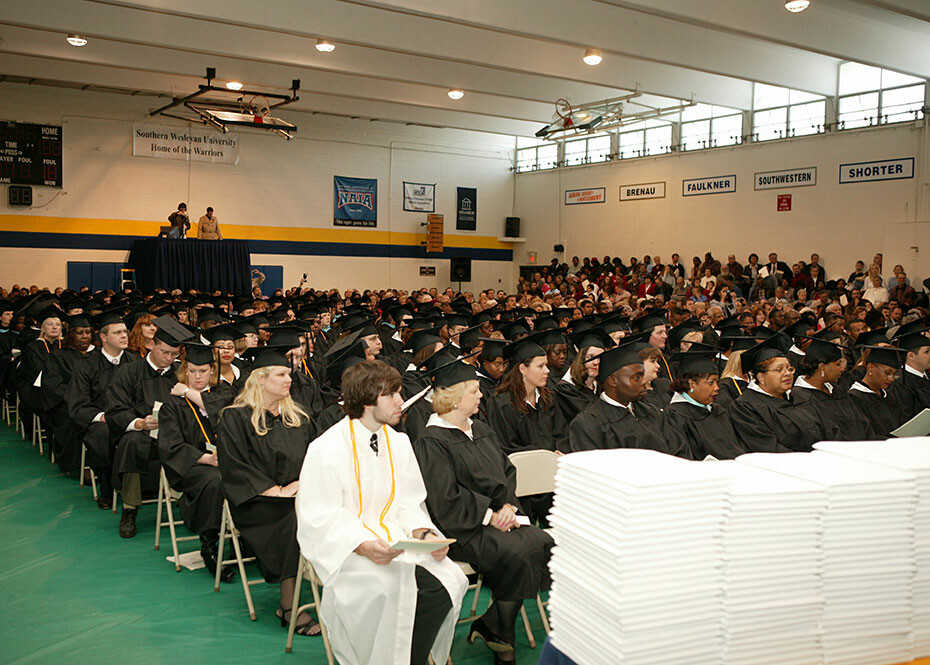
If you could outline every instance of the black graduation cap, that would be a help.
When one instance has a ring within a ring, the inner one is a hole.
[[[599,326],[601,328],[608,334],[621,331],[630,331],[630,326],[629,324],[630,318],[622,314],[612,314],[601,319]]]
[[[537,331],[524,338],[532,341],[543,347],[558,344],[565,344],[565,338],[560,329],[555,328],[553,329],[546,329]]]
[[[200,343],[192,342],[184,344],[186,354],[185,359],[189,365],[205,365],[212,364],[215,360],[214,352],[212,347]]]
[[[547,355],[545,350],[534,340],[528,338],[524,338],[518,341],[513,342],[504,348],[504,357],[509,361],[510,367],[514,367],[519,364],[525,363],[533,358]]]
[[[482,343],[481,357],[485,360],[492,360],[505,357],[505,348],[507,344],[506,340],[494,338],[478,338]]]
[[[829,329],[830,328],[824,328],[810,335],[812,338],[830,342],[841,337],[839,333]]]
[[[123,309],[122,306],[117,305],[104,309],[97,316],[93,317],[92,322],[95,328],[99,330],[106,326],[118,323],[125,323],[122,316]]]
[[[889,343],[889,339],[887,336],[888,328],[886,327],[861,333],[856,340],[856,347],[869,346],[873,346],[882,343]]]
[[[432,319],[427,317],[416,317],[416,316],[406,322],[406,327],[412,330],[419,330],[430,329],[434,327],[434,323]]]
[[[291,367],[291,361],[286,357],[286,353],[294,347],[270,345],[249,348],[245,350],[243,355],[252,359],[252,361],[249,367],[253,370],[265,367]]]
[[[607,350],[591,359],[600,359],[598,370],[598,383],[602,384],[614,373],[624,367],[635,364],[639,364],[643,362],[639,352],[650,347],[648,343],[635,340]]]
[[[913,332],[898,336],[897,336],[894,341],[897,347],[911,351],[915,351],[920,348],[926,346],[930,346],[930,337],[928,337],[922,332]]]
[[[711,374],[719,374],[719,369],[716,360],[716,353],[713,349],[707,350],[693,348],[699,343],[695,343],[687,352],[679,352],[672,355],[671,360],[678,363],[678,371],[679,375]]]
[[[452,361],[434,368],[428,372],[433,389],[446,388],[468,381],[477,380],[476,370],[473,366],[458,359]]]
[[[552,314],[555,318],[559,320],[564,319],[571,319],[573,316],[573,308],[565,307],[558,307],[553,310]]]
[[[602,327],[594,327],[585,329],[573,331],[566,336],[578,352],[585,348],[592,346],[603,349],[609,349],[614,346],[614,342],[607,332]]]
[[[802,337],[806,337],[810,332],[816,328],[815,324],[805,317],[801,317],[799,320],[783,329],[782,331],[793,338]]]
[[[213,344],[215,344],[220,341],[233,341],[244,336],[234,324],[222,324],[203,331],[201,334]]]
[[[235,324],[236,329],[237,329],[242,337],[248,334],[258,335],[258,329],[254,322],[254,317],[248,317],[239,320]]]
[[[753,338],[763,340],[771,338],[777,335],[777,331],[763,325],[752,327],[749,332]]]
[[[58,308],[54,306],[49,306],[39,309],[33,317],[40,327],[47,319],[57,318],[62,319],[64,316],[63,312]]]
[[[475,325],[458,334],[458,346],[464,351],[469,351],[475,348],[478,344],[481,337],[480,329],[480,325]]]
[[[456,326],[463,326],[467,327],[470,326],[470,317],[460,314],[454,313],[452,314],[448,314],[444,316],[445,325]]]
[[[539,316],[535,321],[534,330],[538,331],[545,330],[552,330],[559,329],[558,321],[550,314],[546,313]]]
[[[224,322],[223,314],[221,310],[210,308],[205,308],[198,311],[198,323],[202,325],[208,322],[215,322],[219,324]]]
[[[240,312],[245,309],[249,309],[252,308],[253,302],[251,295],[243,295],[241,296],[237,296],[233,301],[233,305],[236,311]]]
[[[895,337],[899,337],[905,335],[915,332],[922,332],[928,330],[923,317],[917,319],[901,325],[898,328],[895,333]]]
[[[742,324],[740,323],[738,315],[731,315],[719,321],[714,327],[719,331],[728,328],[742,328]]]
[[[389,309],[388,313],[391,319],[394,321],[397,326],[405,325],[407,324],[402,323],[403,317],[408,315],[412,317],[413,313],[409,307],[405,306],[396,306]]]
[[[473,317],[473,323],[479,324],[493,320],[494,316],[492,312],[488,310],[484,310]]]
[[[666,311],[654,309],[648,312],[639,318],[635,319],[631,322],[631,328],[639,333],[647,330],[652,331],[657,325],[667,325]]]
[[[892,347],[887,347],[870,345],[866,345],[859,348],[868,350],[867,362],[885,365],[897,369],[903,367],[907,352],[907,349]]]
[[[522,320],[516,320],[501,327],[501,331],[507,339],[514,340],[517,335],[528,335],[530,332],[529,326]]]
[[[12,301],[8,299],[0,299],[0,313],[10,311],[14,311],[15,307]]]
[[[340,319],[340,326],[343,332],[347,332],[361,331],[361,336],[366,336],[378,333],[374,325],[375,318],[371,314],[367,313],[360,313],[350,314]]]
[[[293,349],[300,346],[300,337],[304,334],[303,330],[296,326],[289,325],[270,326],[271,336],[269,341],[269,345],[284,347],[288,349]]]
[[[842,345],[827,340],[822,337],[801,335],[800,338],[812,340],[810,344],[805,351],[805,355],[816,362],[827,363],[835,362],[841,358],[846,347]],[[927,344],[930,345],[930,339]]]
[[[780,346],[780,341],[778,335],[774,335],[744,351],[740,357],[742,373],[751,373],[765,361],[772,358],[779,357],[785,357],[785,353]]]
[[[84,327],[91,328],[92,326],[89,316],[82,312],[83,313],[76,314],[66,318],[70,330],[79,327]]]
[[[744,351],[756,345],[756,340],[752,337],[744,335],[736,335],[732,336],[725,336],[721,337],[720,341],[723,349],[728,349],[732,351]]]
[[[153,322],[157,327],[155,335],[155,339],[163,342],[173,347],[177,347],[194,336],[187,328],[169,316],[166,315],[155,318]]]
[[[586,316],[576,319],[572,319],[567,326],[568,329],[574,332],[580,331],[592,328],[597,325],[597,317],[593,315]]]
[[[703,325],[699,319],[695,318],[690,318],[675,326],[669,330],[669,344],[671,348],[675,348],[679,347],[683,337],[689,333],[703,330]]]
[[[438,343],[442,343],[442,339],[439,336],[439,328],[431,328],[429,329],[418,330],[412,334],[403,347],[405,349],[412,350],[414,354],[427,347]]]

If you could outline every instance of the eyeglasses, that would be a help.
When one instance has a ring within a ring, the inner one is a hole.
[[[766,372],[776,372],[784,374],[794,374],[796,371],[794,367],[790,365],[785,366],[777,368],[773,368],[763,371]]]

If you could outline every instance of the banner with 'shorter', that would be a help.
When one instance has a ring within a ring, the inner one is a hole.
[[[355,178],[350,177],[334,176],[334,226],[377,227],[377,179]]]

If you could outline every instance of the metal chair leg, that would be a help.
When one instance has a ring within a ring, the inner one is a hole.
[[[289,624],[288,635],[284,651],[291,654],[299,609],[299,603],[301,587],[305,568],[304,558],[301,557],[295,584],[291,607],[291,614]]]

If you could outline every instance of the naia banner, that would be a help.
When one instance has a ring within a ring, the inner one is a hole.
[[[239,135],[235,133],[222,134],[212,129],[189,128],[133,123],[133,155],[153,158],[218,163],[236,165],[239,161]]]
[[[377,179],[370,179],[334,176],[334,226],[377,227]]]
[[[425,212],[430,213],[435,212],[435,184],[428,184],[408,182],[403,182],[403,211]]]

